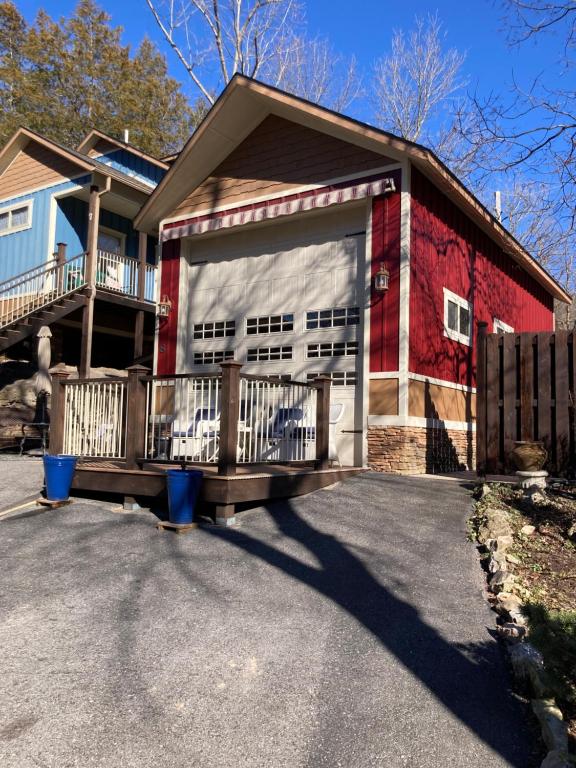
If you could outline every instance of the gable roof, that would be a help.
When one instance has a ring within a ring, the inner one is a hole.
[[[572,299],[559,284],[502,225],[490,212],[438,158],[433,152],[425,147],[340,114],[237,73],[232,79],[184,147],[135,219],[135,226],[142,231],[153,231],[178,205],[188,192],[196,188],[268,115],[273,114],[359,146],[387,156],[399,162],[408,160],[426,176],[462,210],[495,242],[542,285],[554,297],[569,303]]]
[[[77,148],[77,151],[87,155],[101,141],[105,141],[120,149],[123,149],[151,163],[164,170],[169,169],[169,164],[159,159],[148,154],[129,143],[118,140],[103,132],[93,128],[86,136]]]
[[[16,157],[29,143],[33,142],[70,161],[76,165],[80,171],[91,172],[95,171],[109,177],[122,184],[149,195],[154,187],[140,181],[109,166],[76,150],[70,149],[27,128],[19,128],[0,152],[0,177]]]

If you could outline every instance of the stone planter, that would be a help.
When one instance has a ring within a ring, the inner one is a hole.
[[[510,454],[510,458],[518,470],[522,472],[539,472],[543,467],[549,455],[541,442],[533,441],[517,441],[514,448]]]

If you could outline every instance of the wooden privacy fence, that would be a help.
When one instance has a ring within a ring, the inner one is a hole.
[[[564,473],[575,467],[575,333],[570,331],[486,334],[486,324],[481,323],[479,329],[477,355],[477,466],[479,474],[514,470],[509,457],[516,440],[537,440],[543,442],[549,454],[547,469],[554,473]]]

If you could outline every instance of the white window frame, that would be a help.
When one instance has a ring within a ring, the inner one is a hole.
[[[493,333],[514,333],[514,328],[494,316],[493,321]]]
[[[228,360],[234,360],[234,350],[205,350],[203,351],[197,351],[193,353],[193,366],[212,365],[217,365]],[[214,358],[219,355],[223,355],[222,361],[221,359],[215,360]],[[202,360],[197,362],[196,358],[198,356],[202,356]],[[206,356],[211,356],[212,360],[206,360]]]
[[[446,288],[443,289],[444,297],[444,336],[467,346],[471,346],[473,323],[473,304],[467,300]],[[468,336],[448,327],[448,303],[449,301],[455,304],[459,307],[467,309],[470,315],[470,332]]]
[[[102,250],[103,253],[112,253],[112,255],[117,255],[122,257],[126,257],[126,240],[127,236],[126,233],[121,232],[117,230],[107,227],[99,225],[98,228],[98,234],[102,233],[118,239],[120,242],[120,254],[115,254],[111,252],[98,248],[98,250]]]
[[[8,227],[5,231],[0,231],[0,236],[3,236],[27,230],[32,227],[33,205],[33,199],[29,199],[18,203],[14,203],[0,208],[0,214],[9,214],[9,220]],[[28,211],[28,224],[14,227],[11,224],[13,211],[22,209],[27,207]]]
[[[332,386],[341,387],[355,387],[358,382],[358,374],[356,370],[347,370],[345,371],[308,372],[306,375],[307,379],[307,383],[309,383],[320,376],[326,376],[330,378]],[[354,378],[354,381],[349,381],[348,378]]]
[[[292,344],[287,345],[277,345],[261,347],[251,347],[246,350],[246,362],[251,364],[254,363],[276,363],[294,360],[294,348]],[[270,356],[273,350],[279,350],[279,358],[271,358]],[[256,353],[256,359],[248,359],[251,354]],[[260,355],[266,353],[266,356],[261,357]]]
[[[307,333],[314,333],[320,331],[331,330],[340,328],[360,326],[360,308],[357,306],[340,306],[330,308],[306,310],[304,313],[304,328]],[[308,328],[308,315],[311,313],[318,313],[318,326],[315,328]],[[330,325],[320,326],[320,312],[331,312]],[[344,311],[344,323],[336,325],[334,322],[334,311]],[[357,313],[356,322],[349,322],[354,311]]]
[[[291,333],[295,332],[295,321],[296,317],[293,312],[280,312],[269,315],[245,317],[245,334],[247,338],[262,336],[267,336]],[[270,327],[272,324],[271,319],[275,317],[280,317],[280,331],[271,331]],[[256,321],[256,332],[250,333],[248,330],[248,323],[251,319]],[[262,321],[267,319],[267,324],[268,330],[260,331],[259,328],[259,321]],[[282,326],[291,322],[283,318],[292,316],[292,329],[284,329]]]
[[[329,341],[311,342],[307,344],[306,353],[306,359],[316,360],[345,357],[351,357],[359,355],[359,342],[355,340],[345,340],[341,341]],[[333,349],[331,355],[324,355],[320,354],[322,346],[326,347],[329,346]],[[344,350],[343,354],[334,354],[335,345],[344,345]],[[311,347],[318,347],[318,355],[311,354]]]
[[[236,337],[236,320],[219,320],[217,321],[208,321],[192,324],[192,337],[194,341],[210,340],[215,339]],[[216,335],[216,331],[221,329],[216,329],[216,323],[224,323],[223,333],[219,335]],[[197,333],[201,334],[200,336],[196,336]],[[212,326],[211,328],[207,328],[207,326]],[[233,327],[226,327],[227,325]]]

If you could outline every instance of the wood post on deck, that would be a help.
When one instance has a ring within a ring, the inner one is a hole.
[[[315,383],[317,390],[316,425],[316,454],[315,469],[329,469],[329,427],[330,405],[330,393],[331,379],[326,376],[322,376],[315,379]]]
[[[242,363],[234,361],[226,361],[221,364],[222,377],[221,392],[221,405],[218,464],[218,475],[232,475],[236,474],[238,432],[238,426],[240,399],[240,371],[242,367]]]
[[[98,231],[100,212],[100,190],[98,186],[93,184],[90,189],[88,224],[87,249],[85,267],[85,277],[88,287],[88,300],[83,309],[82,318],[81,360],[79,374],[81,378],[89,378],[91,366],[94,306],[96,286]]]
[[[139,232],[138,259],[138,271],[137,298],[141,301],[145,301],[146,289],[146,268],[147,246],[147,233]],[[143,353],[144,321],[144,310],[137,310],[135,315],[134,338],[134,358],[135,360],[141,357]]]
[[[52,384],[50,418],[49,448],[48,453],[51,455],[57,455],[62,454],[64,443],[65,394],[63,382],[68,378],[69,374],[65,369],[60,369],[57,367],[51,372]]]
[[[146,385],[142,379],[150,370],[144,366],[134,365],[126,369],[128,373],[126,400],[126,429],[125,464],[127,469],[138,469],[138,459],[142,459],[145,454],[145,430],[146,408]]]
[[[57,250],[55,257],[57,269],[56,288],[58,295],[61,295],[65,290],[65,270],[67,243],[58,242],[57,245]]]

